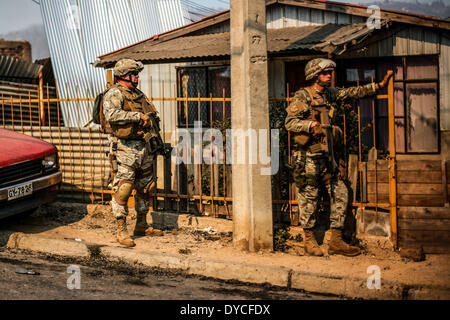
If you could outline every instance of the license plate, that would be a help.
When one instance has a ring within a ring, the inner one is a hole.
[[[33,186],[32,183],[28,183],[12,188],[8,189],[8,200],[11,200],[19,198],[32,194],[33,190]]]

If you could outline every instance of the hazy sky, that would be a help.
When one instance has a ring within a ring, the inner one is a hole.
[[[39,5],[31,0],[16,0],[12,1],[6,0],[0,0],[0,34],[4,34],[13,31],[21,30],[32,25],[38,24],[42,24],[42,21],[40,13]],[[215,9],[229,9],[229,0],[188,0]],[[362,3],[362,4],[374,1],[375,0],[343,0],[337,2],[357,3],[355,4]],[[416,2],[416,0],[391,0],[392,2],[401,1]],[[435,1],[436,0],[419,0],[419,2],[428,3]],[[450,6],[450,0],[444,0],[444,3],[448,3]]]
[[[4,0],[0,0],[0,34],[4,34],[13,31],[21,30],[32,25],[42,24],[42,20],[39,5],[35,3],[31,0],[16,0],[12,1]]]

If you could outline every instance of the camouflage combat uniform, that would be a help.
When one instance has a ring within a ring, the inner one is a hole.
[[[118,170],[113,181],[113,187],[114,193],[118,192],[119,187],[123,181],[131,182],[136,190],[135,201],[135,207],[137,214],[146,214],[149,209],[149,202],[145,192],[154,180],[154,168],[155,154],[151,154],[149,148],[143,139],[124,139],[116,138],[117,143],[116,154],[118,166]],[[131,90],[124,87],[119,88],[116,86],[108,90],[103,99],[103,110],[105,118],[112,126],[116,125],[118,126],[133,123],[138,124],[140,120],[139,112],[130,111],[126,111],[122,108],[125,98],[121,91],[122,90],[128,93],[130,98],[138,97],[141,93],[136,90]],[[127,217],[128,213],[128,206],[118,203],[114,196],[111,202],[113,214],[117,218]]]
[[[315,148],[307,147],[294,150],[295,167],[294,172],[294,179],[299,189],[297,196],[300,213],[299,217],[302,228],[313,228],[316,222],[316,216],[321,189],[326,189],[330,197],[331,210],[330,217],[331,228],[343,228],[348,200],[348,189],[339,177],[339,171],[331,168],[337,168],[336,164],[331,165],[326,151]],[[313,86],[303,88],[296,92],[287,110],[288,114],[285,120],[285,127],[294,137],[298,134],[310,134],[313,121],[320,121],[314,108],[325,105],[328,111],[329,121],[332,125],[336,111],[333,106],[338,102],[348,99],[358,99],[375,93],[375,87],[373,83],[364,86],[341,89],[330,87],[320,92]],[[342,140],[342,131],[337,127],[333,125],[334,146],[338,140]]]

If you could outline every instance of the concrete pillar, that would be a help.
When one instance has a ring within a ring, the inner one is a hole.
[[[266,9],[264,0],[231,0],[231,90],[232,128],[234,133],[239,129],[246,131],[253,128],[258,134],[258,140],[249,143],[259,147],[259,129],[267,129],[270,133],[269,124],[267,52],[266,21]],[[271,182],[271,175],[260,175],[262,166],[258,158],[256,164],[250,164],[249,144],[246,148],[246,164],[236,163],[237,149],[237,143],[243,143],[242,139],[233,139],[233,145],[234,155],[232,169],[233,225],[233,242],[235,248],[248,251],[273,250],[273,228]]]

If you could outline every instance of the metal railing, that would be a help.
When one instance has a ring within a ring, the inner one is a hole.
[[[63,180],[60,198],[95,203],[106,203],[110,200],[112,192],[109,179],[110,165],[106,154],[109,149],[108,136],[90,127],[63,127],[61,115],[62,108],[69,108],[68,104],[62,102],[74,102],[77,110],[67,110],[66,114],[79,115],[81,102],[92,102],[96,99],[86,92],[84,97],[66,98],[52,97],[47,86],[47,90],[42,90],[42,85],[37,96],[30,91],[28,98],[0,96],[0,103],[3,128],[14,130],[48,141],[58,148]],[[170,159],[161,159],[157,163],[162,166],[162,182],[152,192],[154,210],[171,210],[181,212],[193,212],[232,219],[231,165],[226,163],[220,164],[172,164]],[[350,180],[353,190],[358,195],[352,199],[352,207],[361,207],[388,208],[391,213],[391,234],[395,240],[397,234],[396,199],[396,174],[395,131],[393,97],[393,79],[390,80],[387,94],[377,95],[373,97],[372,110],[373,122],[375,122],[375,99],[388,99],[389,121],[389,201],[379,201],[377,182],[377,157],[373,157],[375,196],[367,197],[367,183],[362,175],[367,175],[367,163],[363,161],[360,105],[353,112],[357,113],[358,125],[358,155],[349,155]],[[230,128],[231,122],[229,118],[231,98],[225,96],[225,88],[220,97],[201,97],[199,93],[196,97],[154,97],[150,95],[148,99],[159,104],[163,133],[166,138],[165,127],[169,120],[164,117],[168,108],[176,108],[175,128],[190,128],[189,108],[197,108],[197,121],[200,121],[201,108],[208,108],[209,121],[204,129],[215,129],[223,130]],[[295,223],[295,215],[298,215],[295,184],[287,182],[289,175],[281,160],[280,170],[272,179],[274,199],[273,204],[275,221],[290,221]],[[287,97],[269,99],[272,114],[278,114],[281,119],[286,106],[292,100],[287,87]],[[349,124],[345,113],[343,117],[344,131],[344,147],[348,153],[347,141],[349,138],[347,133]],[[280,143],[287,146],[288,160],[290,160],[292,144],[288,132]],[[376,146],[376,134],[373,130],[373,145]],[[227,138],[224,134],[224,146]],[[20,106],[13,109],[9,106]],[[279,130],[285,130],[282,125]]]

